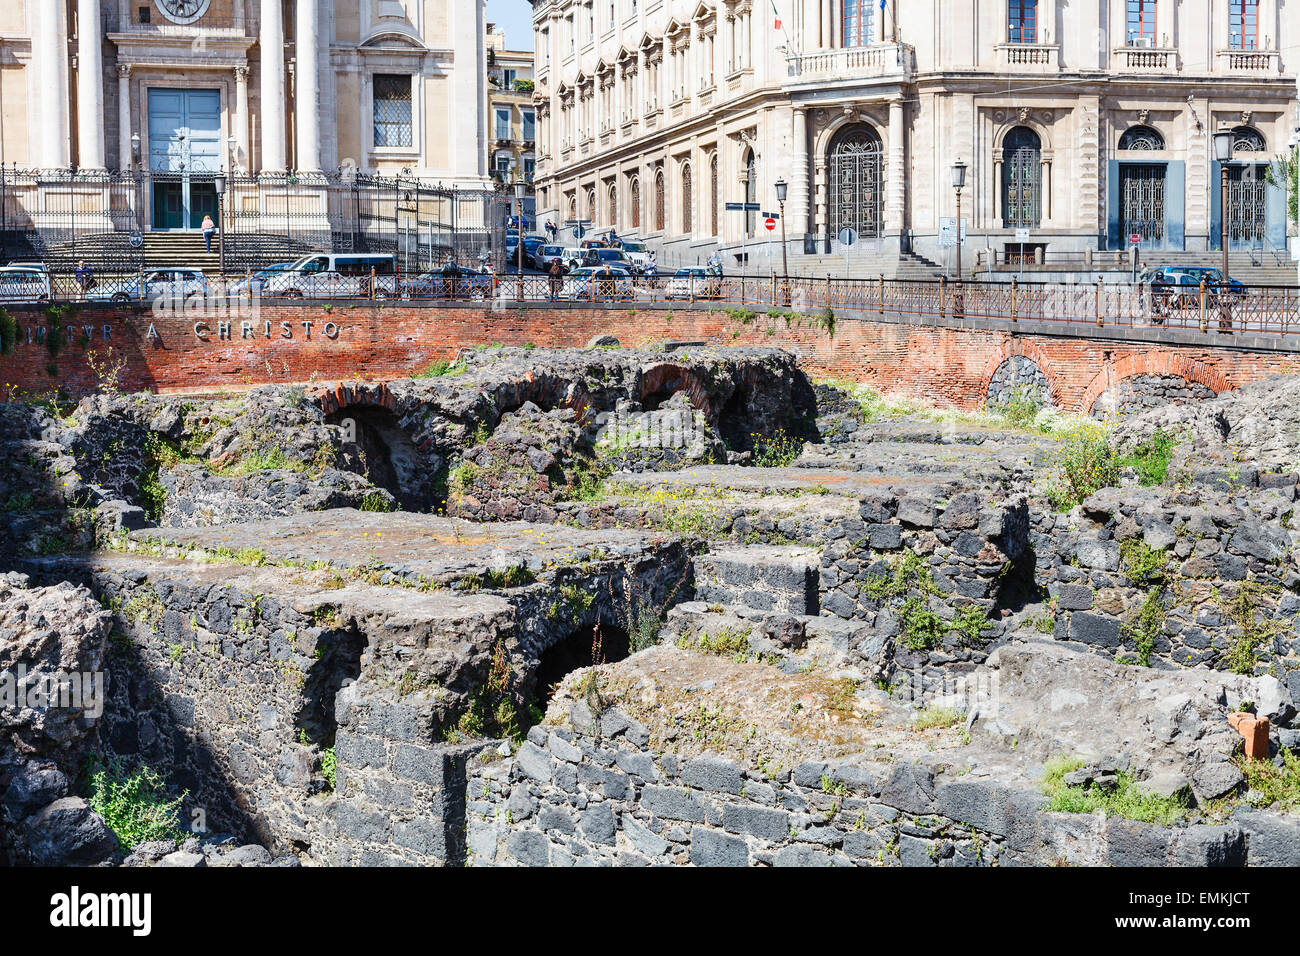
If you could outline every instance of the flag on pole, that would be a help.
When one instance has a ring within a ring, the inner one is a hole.
[[[774,31],[779,31],[784,35],[787,47],[790,47],[790,39],[788,33],[785,29],[781,15],[775,4],[775,0],[770,0],[772,10],[774,26]]]

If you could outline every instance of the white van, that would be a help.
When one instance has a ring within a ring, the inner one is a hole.
[[[393,254],[315,253],[303,257],[281,272],[272,273],[264,282],[262,294],[267,296],[327,298],[386,298],[397,293],[396,259]]]

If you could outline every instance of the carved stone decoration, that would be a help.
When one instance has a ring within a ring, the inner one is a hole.
[[[1023,124],[1027,122],[1030,115],[1030,109],[1027,107],[1020,107],[1018,111],[1019,122]]]
[[[1241,123],[1244,125],[1249,125],[1254,111],[1248,110],[1244,110],[1241,114]]]
[[[1138,120],[1140,125],[1147,125],[1150,112],[1150,109],[1141,109],[1138,113]]]

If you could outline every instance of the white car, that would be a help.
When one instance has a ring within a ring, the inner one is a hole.
[[[564,247],[561,257],[562,265],[567,272],[571,272],[584,266],[584,262],[587,250],[579,247]]]
[[[161,299],[188,299],[194,296],[206,297],[208,293],[208,283],[202,271],[188,268],[162,268],[112,280],[97,281],[85,294],[88,301],[132,302],[152,302]]]
[[[395,257],[391,254],[348,254],[317,253],[305,256],[282,271],[271,274],[263,284],[262,294],[271,297],[346,298],[367,297],[384,298],[397,295],[398,291]]]
[[[722,278],[703,268],[680,268],[666,282],[665,297],[670,299],[709,298],[718,298],[722,293]]]
[[[564,280],[561,293],[562,297],[579,301],[584,300],[592,301],[630,299],[635,295],[633,276],[624,269],[610,268],[608,275],[603,267],[585,267],[577,269]]]
[[[632,265],[634,271],[640,274],[644,274],[647,268],[653,263],[655,258],[653,253],[649,251],[645,244],[640,242],[624,240],[621,246],[621,250]]]
[[[49,301],[52,297],[50,277],[44,266],[35,265],[15,266],[0,267],[0,302],[36,302]]]

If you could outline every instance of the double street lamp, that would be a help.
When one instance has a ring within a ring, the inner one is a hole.
[[[1221,205],[1220,212],[1221,224],[1222,280],[1217,293],[1220,313],[1219,326],[1220,331],[1231,331],[1232,326],[1228,300],[1229,286],[1229,164],[1232,158],[1233,146],[1233,132],[1227,129],[1221,129],[1213,135],[1215,156],[1220,165],[1221,183]]]

